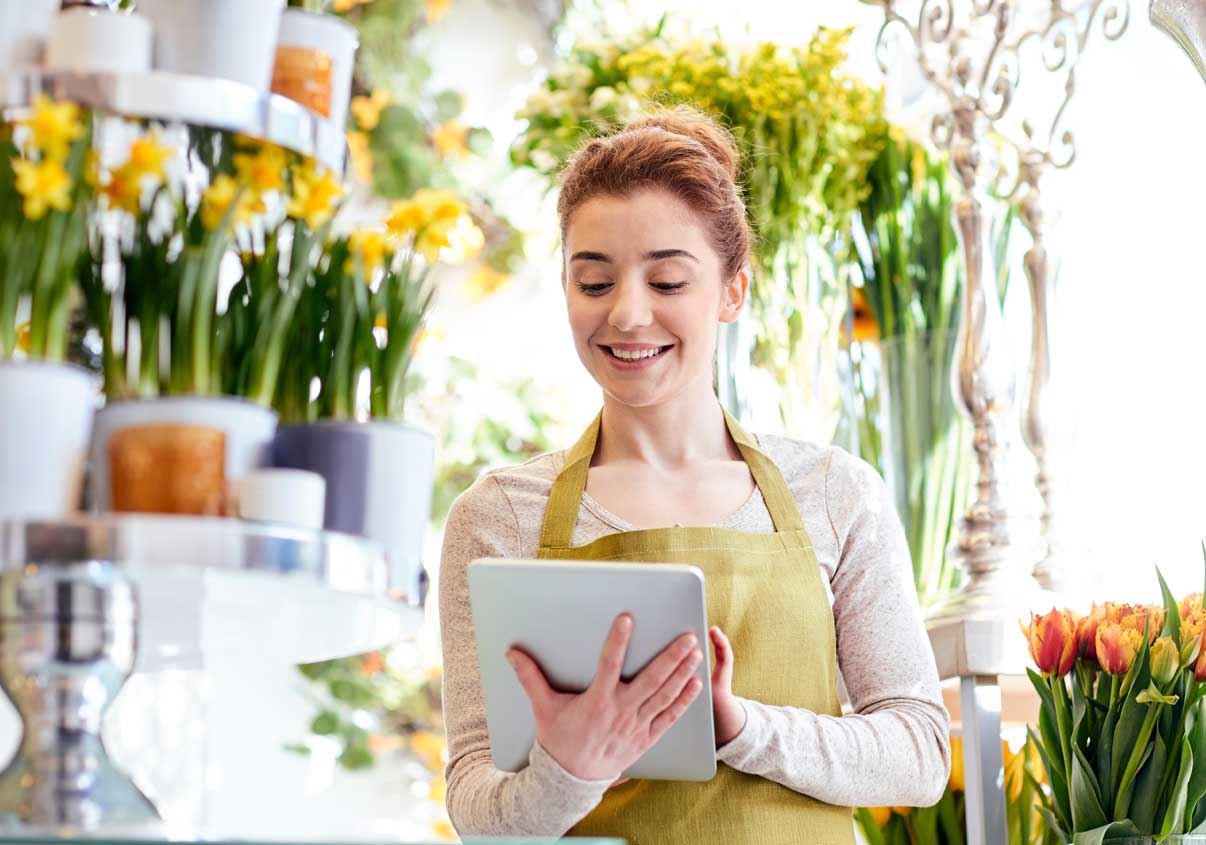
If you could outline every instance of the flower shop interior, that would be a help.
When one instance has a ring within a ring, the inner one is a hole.
[[[454,502],[484,473],[570,446],[600,411],[600,388],[573,353],[557,210],[559,175],[583,143],[665,107],[689,105],[731,131],[740,152],[738,184],[753,232],[746,308],[718,332],[714,385],[722,407],[749,430],[844,449],[883,477],[907,540],[912,577],[950,722],[949,784],[933,807],[852,807],[850,841],[875,845],[1206,842],[1206,499],[1191,481],[1206,474],[1206,394],[1184,388],[1187,363],[1206,358],[1206,288],[1193,282],[1190,207],[1206,182],[1189,163],[1206,134],[1206,0],[844,0],[828,3],[580,0],[0,0],[0,689],[0,842],[428,843],[460,840],[449,810],[438,584],[445,521]],[[1128,278],[1151,295],[1123,297]]]

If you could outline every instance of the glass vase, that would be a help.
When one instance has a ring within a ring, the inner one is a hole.
[[[957,335],[952,330],[899,335],[876,342],[857,342],[850,345],[845,378],[842,443],[880,471],[889,487],[908,540],[917,590],[923,609],[937,604],[957,585],[958,572],[946,548],[956,534],[958,522],[967,505],[972,479],[971,427],[955,405],[950,384]]]

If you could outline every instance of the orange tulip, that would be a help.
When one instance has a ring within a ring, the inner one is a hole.
[[[1190,616],[1196,611],[1201,611],[1203,608],[1203,594],[1199,592],[1188,595],[1179,602],[1179,609],[1182,620],[1184,620]]]
[[[1119,623],[1107,621],[1098,626],[1096,648],[1098,661],[1103,670],[1112,675],[1125,675],[1142,644],[1142,632],[1131,627],[1125,627]]]
[[[951,767],[948,784],[952,791],[965,791],[965,777],[963,751],[963,741],[961,735],[950,736]]]
[[[886,826],[891,818],[892,812],[891,807],[872,807],[867,809],[877,827],[882,828]]]
[[[1022,629],[1028,640],[1030,654],[1036,665],[1044,675],[1063,677],[1071,670],[1077,655],[1077,619],[1071,611],[1054,609],[1041,617],[1036,617],[1032,612],[1029,626]]]
[[[1165,617],[1165,609],[1161,606],[1121,604],[1106,603],[1106,619],[1110,622],[1119,624],[1124,628],[1134,630],[1142,635],[1146,623],[1148,632],[1149,642],[1153,642],[1159,637],[1164,625]]]
[[[1106,618],[1106,608],[1094,602],[1090,614],[1079,621],[1077,628],[1077,653],[1079,658],[1095,664],[1097,663],[1096,650],[1096,636],[1098,627]]]

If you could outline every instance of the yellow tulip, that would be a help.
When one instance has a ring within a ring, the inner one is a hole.
[[[908,817],[912,812],[914,808],[906,806],[894,806],[890,808],[894,814],[904,817]]]
[[[1177,673],[1180,667],[1180,654],[1176,643],[1169,636],[1160,636],[1151,647],[1151,662],[1150,666],[1152,678],[1155,683],[1162,687],[1168,684]]]
[[[1072,611],[1054,609],[1040,617],[1032,613],[1029,627],[1021,627],[1027,638],[1031,657],[1040,671],[1046,676],[1063,677],[1071,670],[1077,655],[1077,620]]]
[[[26,217],[30,220],[39,220],[51,209],[65,212],[71,210],[71,198],[72,180],[60,162],[52,159],[46,159],[36,164],[24,159],[14,159],[12,165],[16,178],[15,187],[24,199],[23,210]]]
[[[84,128],[80,120],[78,106],[70,102],[55,102],[43,93],[36,97],[32,112],[29,116],[18,121],[19,125],[28,128],[31,132],[33,144],[44,157],[60,161],[65,160],[71,143],[83,136]]]

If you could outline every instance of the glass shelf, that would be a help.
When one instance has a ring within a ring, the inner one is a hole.
[[[342,174],[346,160],[346,138],[342,129],[294,101],[276,94],[263,94],[253,88],[230,80],[157,71],[142,73],[79,73],[33,69],[0,72],[0,111],[26,109],[39,94],[72,101],[95,110],[126,117],[158,120],[227,130],[265,140],[314,158],[330,169]]]

